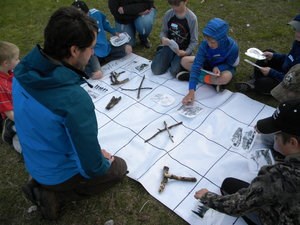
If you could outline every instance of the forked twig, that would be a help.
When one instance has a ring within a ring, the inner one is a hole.
[[[174,127],[182,124],[182,122],[178,122],[178,123],[172,125],[166,128],[162,129],[158,129],[158,132],[156,133],[148,139],[144,141],[146,142],[145,143],[149,141],[159,134],[160,133],[164,131],[168,130]]]
[[[164,125],[166,130],[167,130],[169,137],[174,144],[174,142],[173,137],[170,132],[167,124],[165,120],[164,123]]]
[[[140,92],[142,89],[153,89],[150,87],[145,87],[143,88],[142,85],[144,81],[145,77],[145,75],[144,75],[138,88],[132,89],[121,88],[121,90],[130,91],[134,91],[138,90],[137,99],[141,98],[140,97]]]

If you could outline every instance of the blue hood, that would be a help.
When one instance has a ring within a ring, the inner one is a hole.
[[[208,22],[206,26],[203,30],[203,34],[207,36],[211,37],[217,41],[219,45],[219,47],[226,43],[228,39],[228,35],[229,25],[223,20],[219,18],[214,18]]]

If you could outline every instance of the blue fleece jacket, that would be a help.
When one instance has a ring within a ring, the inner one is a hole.
[[[195,90],[197,85],[199,81],[198,78],[200,74],[202,68],[209,70],[211,70],[215,67],[218,67],[221,72],[227,70],[231,70],[236,67],[239,61],[239,49],[237,44],[232,38],[227,35],[229,27],[227,23],[223,20],[218,18],[214,18],[208,22],[206,26],[203,30],[203,35],[208,36],[214,39],[218,42],[218,47],[215,49],[210,48],[206,40],[204,40],[201,42],[193,64],[191,70],[189,84],[189,90]]]
[[[94,110],[94,105],[90,97],[87,93],[80,85],[81,83],[79,75],[73,70],[43,55],[39,48],[35,47],[18,65],[15,69],[15,77],[13,81],[13,102],[15,118],[15,123],[21,145],[26,167],[32,177],[40,183],[47,185],[54,185],[62,183],[78,173],[87,178],[104,175],[110,166],[109,160],[105,159],[101,152],[97,137],[98,133],[97,122]]]
[[[96,44],[94,50],[96,56],[103,58],[109,55],[109,54],[111,50],[111,45],[109,41],[107,39],[105,30],[106,31],[110,33],[110,34],[115,35],[116,31],[114,28],[112,28],[109,22],[106,18],[106,17],[103,13],[96,9],[90,9],[89,12],[89,16],[96,20],[96,21],[98,25],[98,34]]]

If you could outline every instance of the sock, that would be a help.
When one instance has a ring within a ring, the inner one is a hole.
[[[211,84],[211,75],[207,74],[203,71],[201,71],[199,76],[198,78],[199,82],[207,84]]]

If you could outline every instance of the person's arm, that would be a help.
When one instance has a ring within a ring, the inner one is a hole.
[[[196,90],[196,87],[198,83],[198,76],[200,72],[200,70],[203,66],[204,61],[205,59],[205,55],[207,43],[204,41],[202,41],[199,47],[193,63],[191,69],[189,83],[189,90]]]
[[[118,10],[119,6],[120,8],[120,4],[118,0],[109,0],[108,3],[109,8],[112,15],[116,18],[118,18],[119,13]]]
[[[14,121],[14,114],[13,110],[9,110],[11,111],[6,111],[4,112],[6,116],[7,117],[11,120]]]
[[[198,25],[197,18],[194,13],[193,14],[190,10],[187,17],[187,19],[190,32],[190,42],[186,50],[185,49],[186,55],[191,55],[194,49],[197,47],[198,43],[198,36],[199,34],[198,29]]]
[[[168,22],[173,14],[173,11],[172,10],[168,10],[165,14],[163,18],[162,27],[160,34],[160,36],[159,36],[162,41],[163,39],[164,38],[168,38]]]
[[[102,13],[101,14],[103,27],[105,31],[109,32],[110,34],[114,35],[116,34],[116,30],[112,27],[106,16]]]
[[[79,91],[74,93],[73,101],[68,104],[71,104],[65,107],[69,107],[66,113],[65,118],[65,129],[68,136],[78,156],[75,159],[80,170],[81,175],[87,178],[104,175],[110,167],[110,162],[105,157],[102,153],[101,148],[98,141],[98,129],[97,122],[92,101],[86,92],[83,89]]]
[[[216,210],[230,215],[237,216],[243,215],[249,212],[254,211],[265,206],[274,204],[274,202],[279,202],[279,198],[280,198],[285,189],[284,185],[284,179],[282,176],[282,171],[275,166],[266,166],[261,169],[257,177],[253,180],[248,188],[244,188],[233,194],[229,195],[221,196],[217,194],[210,192],[209,191],[201,196],[199,200],[205,205]],[[295,190],[290,190],[290,195],[292,195],[292,191],[297,191]],[[273,179],[276,177],[280,177],[282,178],[277,179]]]

